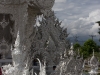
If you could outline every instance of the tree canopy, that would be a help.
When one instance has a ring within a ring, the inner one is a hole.
[[[91,39],[89,39],[85,42],[84,43],[82,47],[81,46],[80,52],[83,53],[84,57],[85,58],[86,58],[92,54],[94,48],[95,53],[96,52],[98,52],[98,47],[96,43]]]
[[[74,46],[73,46],[75,50],[77,50],[82,46],[78,43],[75,43]]]
[[[100,47],[91,39],[87,39],[89,40],[86,40],[82,46],[78,43],[76,43],[72,46],[74,46],[74,49],[77,53],[79,49],[79,51],[82,55],[83,53],[84,58],[86,58],[90,56],[92,54],[93,50],[96,52],[98,52]]]

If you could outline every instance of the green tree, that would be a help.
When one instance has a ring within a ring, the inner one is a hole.
[[[80,52],[81,45],[79,43],[75,43],[73,46],[77,56],[78,52],[79,54]]]
[[[81,46],[79,43],[75,43],[73,46],[75,50],[78,50]]]
[[[84,57],[85,58],[86,58],[92,54],[94,48],[95,53],[96,52],[98,52],[98,46],[97,45],[92,39],[88,39],[85,43],[84,41],[84,44],[81,48],[81,53],[83,53]]]

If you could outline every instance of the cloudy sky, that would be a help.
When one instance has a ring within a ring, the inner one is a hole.
[[[60,20],[61,22],[62,20],[62,26],[66,28],[68,28],[68,33],[70,33],[70,34],[69,38],[70,36],[72,40],[74,35],[75,37],[76,35],[79,36],[78,40],[81,41],[85,41],[87,39],[92,38],[88,35],[96,35],[96,37],[94,37],[94,41],[95,39],[96,41],[97,42],[99,38],[98,38],[99,36],[97,32],[98,32],[98,28],[99,28],[98,24],[94,23],[99,20],[100,20],[100,0],[55,0],[55,3],[53,9],[54,10],[56,15]]]

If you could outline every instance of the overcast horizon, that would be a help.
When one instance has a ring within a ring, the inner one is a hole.
[[[97,23],[95,23],[95,22],[100,20],[100,0],[55,0],[55,5],[54,3],[53,10],[54,10],[56,15],[59,19],[61,22],[62,20],[62,25],[63,27],[68,29],[68,33],[70,33],[69,37],[73,38],[72,37],[77,35],[80,37],[78,38],[82,40],[81,41],[91,38],[91,37],[88,36],[91,35],[95,35],[97,36],[93,38],[96,40],[98,40],[100,36],[98,34],[98,29],[99,27]]]

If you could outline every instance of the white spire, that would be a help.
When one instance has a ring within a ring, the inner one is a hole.
[[[93,57],[94,55],[94,48],[93,50]]]
[[[69,51],[69,55],[73,56],[74,54],[74,50],[73,52],[74,47],[73,49],[73,43],[71,43],[71,46]]]
[[[74,48],[73,47],[73,43],[71,43],[71,45],[70,49],[73,50]]]
[[[13,46],[18,47],[20,43],[19,31],[17,33],[17,37],[15,43],[15,45]]]

